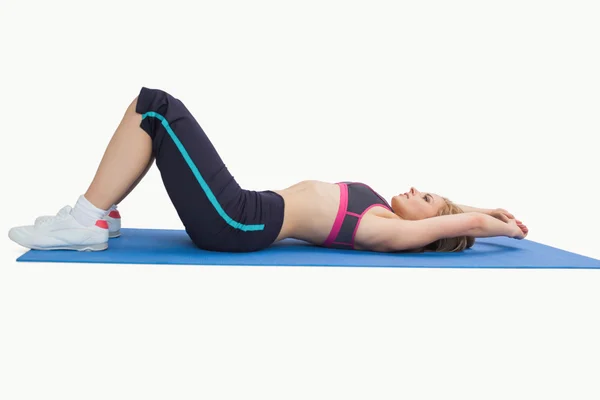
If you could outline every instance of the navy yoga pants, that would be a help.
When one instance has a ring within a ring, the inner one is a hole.
[[[242,189],[230,173],[209,139],[199,124],[181,101],[164,91],[142,87],[137,101],[136,112],[142,115],[141,127],[152,139],[152,150],[166,190],[189,236],[196,246],[206,250],[232,252],[247,252],[259,250],[267,247],[275,241],[283,225],[284,211],[284,199],[277,193],[270,191],[254,191]]]

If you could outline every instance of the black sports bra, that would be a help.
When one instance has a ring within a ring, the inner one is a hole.
[[[360,222],[367,211],[376,206],[382,206],[392,211],[391,207],[385,199],[366,184],[358,182],[338,182],[337,184],[340,188],[340,202],[337,215],[335,221],[328,237],[321,246],[335,248],[354,249],[354,239]]]

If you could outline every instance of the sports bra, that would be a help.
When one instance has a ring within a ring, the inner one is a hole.
[[[372,208],[376,206],[382,206],[392,211],[391,207],[386,200],[366,184],[358,182],[338,182],[337,184],[340,188],[340,201],[337,215],[332,228],[326,240],[321,246],[325,247],[347,249],[354,249],[354,242],[356,233],[359,225],[364,215]]]

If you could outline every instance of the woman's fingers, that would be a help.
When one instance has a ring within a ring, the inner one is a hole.
[[[521,230],[525,233],[529,232],[528,231],[527,225],[526,227],[525,225],[521,223],[517,223],[517,224]]]

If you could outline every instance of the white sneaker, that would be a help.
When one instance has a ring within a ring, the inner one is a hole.
[[[103,218],[103,220],[107,221],[108,225],[109,234],[109,238],[118,238],[121,234],[120,230],[121,228],[121,216],[118,210],[112,210],[108,215]]]
[[[109,238],[118,238],[121,234],[120,230],[121,228],[121,218],[120,214],[118,210],[112,210],[108,215],[103,218],[103,220],[107,221],[108,225],[109,234]],[[41,216],[36,218],[35,223],[36,225],[47,219],[56,217],[54,216]]]
[[[9,232],[9,238],[21,246],[32,249],[41,250],[63,250],[96,251],[104,250],[108,248],[108,221],[98,220],[94,226],[84,226],[80,224],[72,217],[71,213],[72,207],[66,206],[60,210],[56,216],[46,217],[37,219],[35,225],[29,226],[13,227]]]

